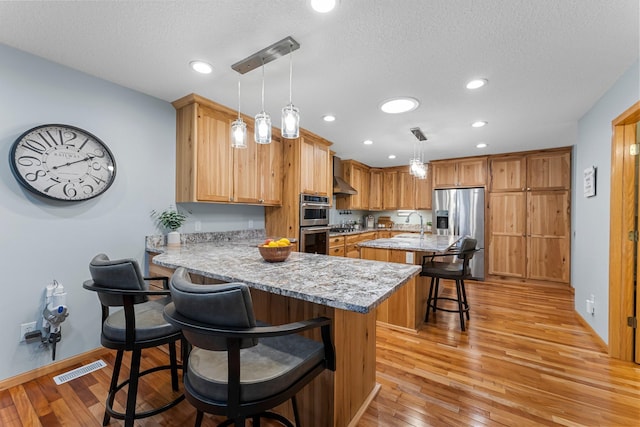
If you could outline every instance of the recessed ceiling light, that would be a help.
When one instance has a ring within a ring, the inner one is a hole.
[[[197,61],[191,61],[189,65],[190,65],[192,69],[199,73],[205,74],[209,74],[212,72],[213,68],[210,64],[203,61],[195,60]]]
[[[395,159],[396,157],[396,155],[392,154],[387,157],[390,159]]]
[[[487,125],[489,123],[485,121],[475,121],[477,122],[473,122],[471,126],[477,128],[483,127]]]
[[[373,141],[368,139],[369,140],[364,140],[363,143],[365,145],[372,145],[373,143]]]
[[[325,13],[329,12],[335,8],[337,0],[311,0],[311,5],[314,10],[320,13]]]
[[[336,117],[333,115],[328,114],[323,116],[323,120],[327,122],[332,122],[336,120]]]
[[[417,99],[410,97],[399,97],[384,101],[380,106],[380,108],[383,112],[391,114],[397,114],[407,112],[414,110],[419,106],[419,102]]]
[[[478,148],[483,148],[487,147],[487,144],[485,143],[479,143],[475,146]]]
[[[488,83],[488,79],[475,79],[470,81],[469,81],[466,86],[467,89],[476,89],[480,88],[484,86]]]

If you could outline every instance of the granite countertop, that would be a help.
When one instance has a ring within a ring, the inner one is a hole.
[[[158,246],[147,247],[147,251],[160,253],[153,258],[153,263],[168,268],[186,267],[189,272],[227,282],[242,282],[251,287],[272,293],[295,298],[340,309],[362,313],[367,313],[375,308],[420,271],[421,267],[416,265],[393,263],[293,252],[285,262],[277,263],[269,263],[263,260],[256,246],[262,240],[252,237],[247,239],[222,240],[198,243],[186,243],[175,249]]]
[[[389,249],[411,251],[438,252],[445,252],[461,238],[461,236],[449,235],[450,236],[427,234],[421,236],[410,233],[407,234],[400,234],[394,237],[372,240],[358,243],[358,247],[363,247]]]

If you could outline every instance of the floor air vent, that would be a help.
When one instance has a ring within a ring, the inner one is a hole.
[[[99,360],[83,366],[62,374],[55,377],[54,378],[55,383],[58,385],[62,384],[87,374],[103,368],[107,366],[105,362],[101,360]]]

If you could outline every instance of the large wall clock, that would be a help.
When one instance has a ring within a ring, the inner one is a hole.
[[[99,195],[106,191],[114,181],[116,173],[116,166],[114,158],[107,146],[98,138],[89,132],[73,126],[58,124],[48,124],[35,127],[24,132],[14,143],[11,149],[9,162],[12,172],[19,183],[31,192],[51,199],[67,201],[78,201],[90,199]]]

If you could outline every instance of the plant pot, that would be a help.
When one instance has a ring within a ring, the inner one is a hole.
[[[167,234],[167,246],[171,247],[175,247],[180,246],[180,233],[176,231],[172,231]]]

